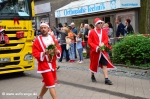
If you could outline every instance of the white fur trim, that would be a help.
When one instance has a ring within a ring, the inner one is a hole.
[[[52,69],[52,64],[50,63],[48,63],[49,66],[52,71],[54,71],[53,67]]]
[[[54,88],[56,86],[54,85],[52,86],[46,86],[46,88]]]
[[[96,50],[96,52],[98,52],[98,48],[100,47],[97,47]]]
[[[4,29],[1,29],[0,32],[4,31]]]
[[[59,50],[58,51],[60,55],[60,56],[57,55],[55,56],[59,59],[61,57],[61,54]]]
[[[40,36],[38,36],[38,39],[43,50],[45,53],[45,50],[43,45],[40,39]],[[52,71],[54,71],[54,69],[52,67],[51,63],[48,63],[49,66]],[[47,61],[49,61],[49,59],[47,55],[46,56],[45,54]]]
[[[115,68],[106,57],[103,53],[102,54],[104,57],[108,62],[110,64]],[[111,69],[110,67],[109,69]]]
[[[96,72],[95,72],[90,69],[89,68],[90,72],[94,73],[98,73]]]
[[[49,69],[48,70],[38,71],[36,72],[39,73],[44,73],[52,71]]]
[[[44,25],[48,27],[49,29],[49,25],[45,23],[41,23],[40,26],[40,27]]]
[[[44,52],[41,52],[40,55],[40,61],[44,61],[44,55],[43,57]]]
[[[100,20],[96,22],[95,25],[96,25],[100,22],[104,23],[104,21]]]

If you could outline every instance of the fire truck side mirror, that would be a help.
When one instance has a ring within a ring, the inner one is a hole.
[[[34,0],[32,0],[31,4],[32,12],[32,17],[36,16],[35,15],[34,4]]]

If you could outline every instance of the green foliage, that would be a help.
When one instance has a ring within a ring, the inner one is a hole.
[[[46,48],[48,51],[56,49],[54,48],[57,46],[52,44],[50,45]],[[53,52],[49,55],[54,56],[54,52]]]
[[[50,50],[54,50],[55,49],[55,45],[52,44],[50,45],[45,49]]]
[[[142,35],[137,36],[133,35],[129,35],[131,36],[127,36],[113,46],[113,62],[116,63],[129,65],[144,66],[150,66],[150,38],[142,36]]]
[[[99,50],[109,52],[111,51],[108,47],[104,46],[100,47],[99,46]]]

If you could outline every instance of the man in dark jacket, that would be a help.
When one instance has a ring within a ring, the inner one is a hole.
[[[85,47],[87,54],[86,58],[89,58],[89,52],[90,54],[89,50],[87,40],[88,42],[88,32],[89,34],[88,24],[85,24],[84,26],[85,30],[84,35]]]
[[[124,31],[125,26],[122,24],[121,19],[122,18],[118,17],[116,19],[116,24],[118,24],[117,30],[116,33],[116,37],[120,37],[125,35],[125,29]],[[118,39],[117,38],[117,40],[118,40]]]

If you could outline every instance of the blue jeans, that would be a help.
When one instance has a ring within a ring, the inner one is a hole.
[[[74,46],[75,58],[77,58],[76,49],[76,43],[74,43]]]
[[[80,61],[83,61],[83,48],[79,48],[81,49],[77,49],[79,54]]]
[[[66,61],[69,61],[69,57],[68,50],[66,48],[66,44],[62,44],[61,47],[62,51],[61,56],[59,60],[61,62],[62,62],[63,54],[65,50],[66,56]]]
[[[70,60],[75,60],[75,54],[74,47],[74,43],[71,43],[70,45],[69,54]]]
[[[63,55],[63,57],[66,58],[66,52],[64,50]]]

